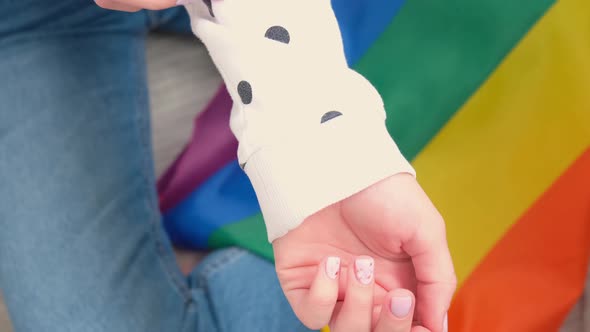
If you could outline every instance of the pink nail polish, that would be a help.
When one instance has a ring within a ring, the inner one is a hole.
[[[394,296],[391,300],[391,313],[398,318],[404,318],[409,315],[412,305],[412,298],[409,296],[404,296],[400,297]]]
[[[371,283],[373,279],[374,269],[374,260],[371,258],[358,258],[355,262],[355,270],[357,279],[361,284],[367,285]]]
[[[445,316],[443,322],[443,332],[448,332],[448,314],[445,314]]]
[[[340,258],[338,257],[328,257],[327,261],[326,262],[326,272],[327,276],[331,279],[336,279],[339,273],[340,267]]]

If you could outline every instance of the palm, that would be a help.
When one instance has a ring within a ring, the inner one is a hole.
[[[326,208],[310,217],[299,227],[273,243],[275,254],[277,273],[285,293],[297,312],[297,303],[292,303],[309,289],[316,273],[318,263],[326,256],[339,256],[342,260],[339,301],[343,300],[347,273],[346,270],[356,256],[367,255],[375,258],[375,290],[374,294],[375,314],[379,313],[385,293],[397,288],[404,288],[420,292],[420,286],[414,270],[416,259],[412,260],[414,254],[422,249],[416,239],[425,236],[416,236],[421,229],[428,229],[428,233],[444,232],[444,223],[414,178],[408,175],[400,174],[385,180],[341,202]],[[422,280],[428,284],[432,281]],[[418,300],[418,309],[421,296]]]

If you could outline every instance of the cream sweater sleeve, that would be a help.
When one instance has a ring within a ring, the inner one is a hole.
[[[375,89],[365,78],[347,67],[339,28],[329,0],[195,0],[192,4],[186,5],[192,20],[193,32],[203,40],[220,72],[234,101],[230,125],[239,142],[238,159],[252,183],[257,195],[267,227],[269,242],[282,236],[302,223],[305,218],[326,207],[350,196],[389,176],[402,172],[414,174],[414,170],[402,155],[386,130],[383,101]]]

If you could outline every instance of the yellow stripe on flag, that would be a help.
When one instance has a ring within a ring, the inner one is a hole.
[[[497,69],[480,89],[418,156],[414,163],[420,182],[445,217],[448,227],[448,237],[460,284],[464,280],[505,232],[550,185],[590,144],[590,0],[561,0],[537,24]],[[556,227],[568,227],[562,220],[555,220]]]

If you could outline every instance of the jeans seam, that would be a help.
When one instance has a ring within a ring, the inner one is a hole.
[[[149,221],[151,225],[151,235],[154,242],[156,253],[163,269],[168,278],[171,282],[173,287],[183,298],[187,306],[194,302],[185,279],[181,278],[179,274],[172,270],[176,267],[170,265],[173,257],[166,257],[172,255],[166,249],[162,240],[159,235],[158,226],[161,222],[158,212],[154,216],[153,212]],[[143,128],[146,122],[145,118],[146,114],[145,110],[147,110],[147,116],[150,116],[149,105],[141,105],[146,101],[139,101],[142,99],[137,97],[136,134],[140,144],[144,151],[140,154],[142,159],[143,166],[141,170],[141,175],[143,179],[144,189],[151,193],[153,189],[150,184],[148,171],[153,168],[150,160],[145,156],[151,154],[149,142],[145,141],[150,139],[149,135],[145,135],[146,131],[151,132],[150,128]],[[145,201],[147,210],[150,211],[159,211],[159,206],[152,193]],[[142,58],[141,54],[137,54],[138,59]]]
[[[247,252],[244,250],[236,248],[229,248],[224,251],[220,256],[221,257],[216,257],[215,261],[211,262],[205,262],[206,266],[195,276],[198,282],[198,286],[202,287],[205,282],[206,284],[206,279],[216,274],[220,269],[228,264],[232,263],[244,256]]]
[[[205,266],[193,276],[194,283],[195,288],[202,288],[203,294],[207,298],[207,303],[212,303],[213,299],[207,286],[208,279],[213,278],[216,273],[229,264],[233,263],[247,254],[248,253],[244,250],[235,247],[227,249],[221,253],[219,257],[215,257],[215,260],[211,262],[204,262]],[[221,331],[221,321],[215,310],[210,310],[210,312],[213,323],[217,328],[217,330]]]

